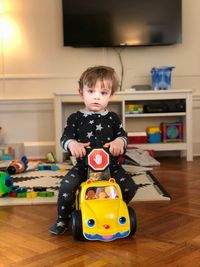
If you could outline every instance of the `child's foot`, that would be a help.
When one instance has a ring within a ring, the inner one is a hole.
[[[67,229],[67,227],[65,223],[61,221],[59,222],[58,222],[49,228],[48,231],[53,234],[57,235],[61,235],[65,233]]]

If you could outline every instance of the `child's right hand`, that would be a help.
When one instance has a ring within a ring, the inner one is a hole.
[[[75,141],[77,140],[72,140],[70,143],[69,141],[68,148],[70,151],[72,156],[77,157],[75,158],[80,158],[85,156],[86,154],[86,150],[85,148],[90,145],[90,142],[86,143],[82,143]]]

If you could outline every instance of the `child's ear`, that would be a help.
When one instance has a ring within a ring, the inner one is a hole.
[[[83,92],[80,88],[79,91],[80,96],[83,96]]]

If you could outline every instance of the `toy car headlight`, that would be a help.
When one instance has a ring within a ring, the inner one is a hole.
[[[119,224],[124,225],[126,222],[127,221],[125,217],[123,216],[119,218],[119,221],[118,219]]]
[[[93,228],[95,225],[95,221],[92,219],[88,219],[87,222],[87,226],[91,228]]]

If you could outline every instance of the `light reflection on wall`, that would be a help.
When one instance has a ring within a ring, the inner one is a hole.
[[[3,42],[4,52],[13,52],[17,50],[22,44],[22,40],[19,29],[16,23],[10,18],[8,16],[2,15],[0,19],[0,34],[1,42]]]

